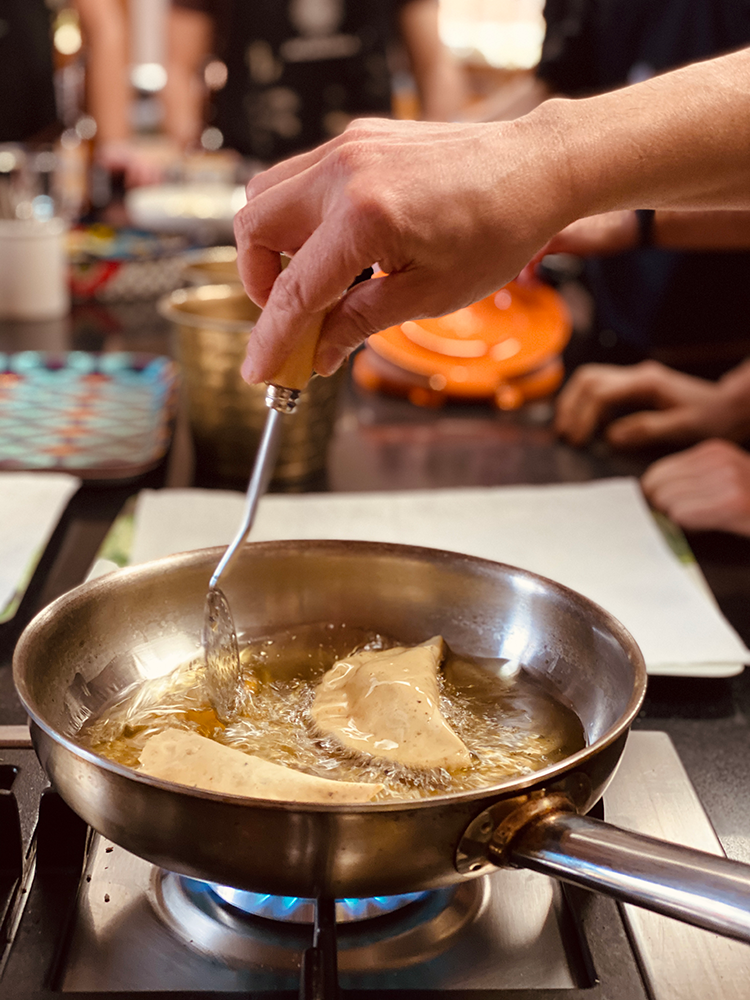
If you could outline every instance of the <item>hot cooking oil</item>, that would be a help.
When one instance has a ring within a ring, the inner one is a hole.
[[[170,727],[184,728],[272,762],[330,779],[383,783],[380,800],[409,799],[477,789],[540,769],[564,759],[585,745],[582,722],[545,684],[523,668],[509,671],[505,661],[479,663],[448,650],[439,676],[441,713],[472,754],[472,766],[459,771],[407,769],[387,761],[351,754],[330,738],[320,738],[310,724],[309,713],[317,683],[334,662],[358,649],[382,650],[398,644],[379,633],[326,624],[305,626],[278,635],[249,639],[240,637],[242,671],[238,713],[230,723],[222,723],[212,710],[205,685],[204,663],[198,658],[184,664],[168,676],[147,681],[85,727],[78,737],[89,749],[123,765],[137,767],[142,747],[150,737]]]

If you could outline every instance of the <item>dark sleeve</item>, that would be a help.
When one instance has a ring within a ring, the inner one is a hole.
[[[575,96],[592,92],[597,89],[596,72],[596,40],[597,0],[546,0],[544,10],[546,28],[540,61],[536,70],[537,77],[545,82],[553,92]]]

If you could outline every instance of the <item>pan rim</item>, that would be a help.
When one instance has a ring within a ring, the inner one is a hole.
[[[626,706],[617,721],[594,741],[561,761],[539,770],[499,783],[469,790],[435,795],[427,798],[357,803],[317,803],[255,798],[227,793],[219,793],[153,777],[94,753],[58,731],[43,719],[35,708],[20,667],[26,647],[32,641],[31,626],[41,627],[62,610],[76,605],[101,592],[119,588],[124,577],[145,576],[162,572],[165,564],[175,571],[203,561],[211,567],[225,550],[225,545],[191,550],[121,569],[84,583],[62,595],[39,612],[26,627],[17,643],[13,658],[13,679],[19,698],[31,721],[32,739],[35,727],[45,733],[56,744],[75,756],[116,776],[161,790],[242,808],[333,814],[352,814],[408,811],[441,807],[508,796],[542,784],[549,784],[599,754],[628,732],[642,705],[647,688],[647,671],[640,648],[627,628],[601,605],[561,583],[521,567],[449,550],[396,543],[330,539],[293,539],[280,541],[249,542],[246,547],[282,555],[286,551],[301,554],[300,546],[351,555],[353,548],[411,557],[430,562],[465,562],[488,574],[500,567],[536,581],[559,592],[574,604],[595,611],[628,655],[634,672],[633,687]],[[207,581],[211,571],[207,567]]]

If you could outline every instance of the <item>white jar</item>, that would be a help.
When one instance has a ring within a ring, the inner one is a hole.
[[[61,218],[44,219],[0,219],[0,319],[39,320],[61,318],[70,311],[70,299],[67,242],[68,224]]]

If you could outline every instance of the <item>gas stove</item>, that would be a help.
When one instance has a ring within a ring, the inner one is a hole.
[[[51,790],[23,734],[0,728],[0,912],[3,934],[0,1000],[88,1000],[113,996],[126,1000],[244,997],[248,1000],[334,1000],[339,996],[348,1000],[564,1000],[746,1000],[750,978],[750,947],[524,870],[507,869],[445,889],[411,896],[325,902],[265,896],[198,881],[158,869],[93,832]],[[602,804],[604,814],[611,823],[720,854],[720,844],[668,737],[660,732],[632,732],[623,760]]]

